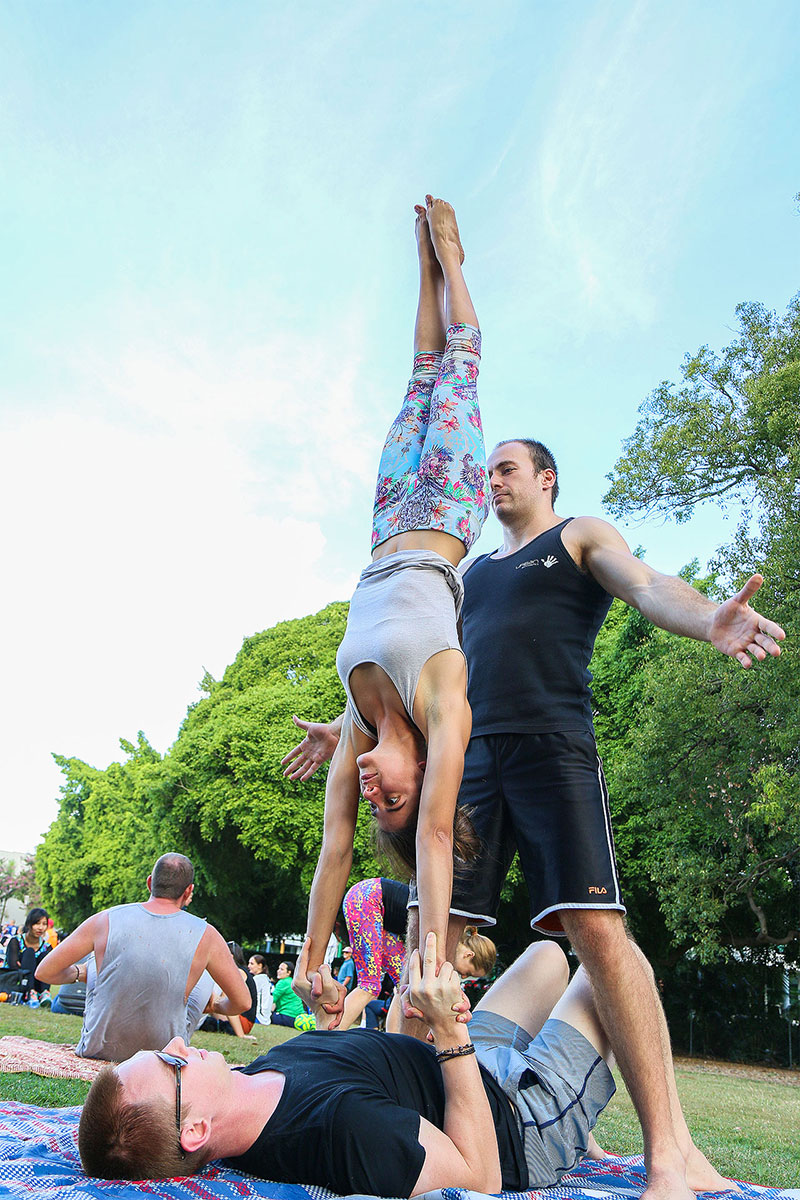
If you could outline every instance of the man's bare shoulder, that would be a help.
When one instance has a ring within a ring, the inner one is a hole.
[[[574,518],[565,525],[562,534],[562,538],[565,542],[569,539],[573,538],[580,541],[584,544],[597,539],[603,539],[609,536],[621,536],[615,527],[607,521],[599,517],[588,515],[581,515]]]
[[[561,534],[564,545],[570,550],[576,549],[583,553],[600,546],[627,546],[626,542],[615,526],[601,518],[583,514],[574,518],[565,525]]]
[[[107,937],[109,926],[109,908],[98,912],[86,919],[80,928],[85,932],[91,934],[96,941],[99,936]]]
[[[227,944],[219,931],[210,923],[206,922],[204,931],[200,939],[199,945],[203,945],[208,946],[212,944],[220,944],[227,946]]]

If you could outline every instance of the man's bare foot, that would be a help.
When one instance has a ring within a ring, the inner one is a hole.
[[[596,1161],[601,1161],[608,1156],[607,1152],[601,1147],[594,1137],[593,1133],[589,1133],[589,1138],[585,1158]]]
[[[441,276],[441,267],[432,243],[426,208],[420,205],[415,205],[416,220],[415,231],[417,242],[420,265],[423,269],[429,269]]]
[[[453,207],[446,201],[426,195],[427,217],[432,243],[438,259],[444,268],[447,259],[457,253],[459,265],[463,264],[465,256],[460,237]]]
[[[693,1143],[686,1160],[686,1174],[687,1182],[692,1191],[700,1193],[730,1190],[739,1190],[736,1183],[725,1178],[713,1167],[705,1156]]]
[[[685,1175],[682,1171],[666,1169],[661,1171],[652,1170],[647,1172],[647,1185],[641,1196],[641,1200],[694,1200],[694,1194],[688,1187]]]

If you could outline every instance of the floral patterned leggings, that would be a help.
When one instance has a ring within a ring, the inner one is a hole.
[[[388,973],[396,988],[399,982],[405,959],[405,946],[401,938],[385,929],[381,883],[380,879],[367,879],[355,884],[347,893],[342,903],[356,970],[358,987],[378,997],[381,991],[383,976]]]
[[[480,359],[481,337],[479,330],[463,323],[448,327],[444,353],[416,353],[413,372],[401,410],[390,427],[380,461],[374,507],[372,549],[394,535],[414,530],[443,531],[462,540],[468,551],[478,535],[490,508],[483,436],[476,386]]]

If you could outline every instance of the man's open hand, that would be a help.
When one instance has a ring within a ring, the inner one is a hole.
[[[781,653],[778,643],[786,637],[783,629],[751,608],[749,602],[762,585],[763,576],[756,574],[749,579],[738,593],[719,606],[712,620],[709,639],[716,649],[728,656],[736,658],[743,667],[750,668],[753,660],[764,661],[768,655],[776,657]]]

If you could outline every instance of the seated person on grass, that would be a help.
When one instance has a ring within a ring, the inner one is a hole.
[[[104,1070],[91,1086],[79,1124],[79,1150],[87,1174],[112,1179],[148,1179],[192,1175],[212,1159],[224,1159],[230,1167],[270,1180],[320,1185],[339,1192],[405,1197],[444,1187],[460,1187],[487,1193],[552,1185],[584,1156],[594,1121],[615,1090],[606,1059],[608,1044],[593,1005],[590,981],[581,967],[569,985],[567,959],[555,943],[537,942],[487,991],[468,1026],[454,1009],[461,1001],[460,978],[449,963],[436,974],[436,935],[428,934],[423,963],[415,950],[409,969],[411,1002],[431,1029],[433,1041],[368,1031],[332,1032],[322,1003],[331,1003],[339,991],[326,964],[315,975],[306,995],[318,1021],[318,1030],[277,1046],[245,1067],[230,1069],[220,1054],[188,1047],[176,1038],[159,1053],[143,1052],[115,1068]],[[295,968],[296,987],[307,981],[308,941]]]
[[[191,861],[180,853],[162,854],[146,881],[150,894],[146,902],[113,907],[91,916],[44,958],[37,968],[37,978],[46,984],[87,983],[83,1028],[76,1052],[79,1056],[119,1061],[141,1049],[156,1049],[175,1035],[190,1039],[210,1001],[214,982],[224,994],[214,1010],[226,1015],[242,1013],[251,1003],[248,990],[220,933],[203,920],[184,911],[192,901],[194,873]]]
[[[305,1015],[305,1009],[301,1000],[295,993],[292,987],[292,973],[290,963],[281,961],[276,972],[276,982],[272,991],[272,1005],[271,1024],[294,1027],[296,1018]]]

